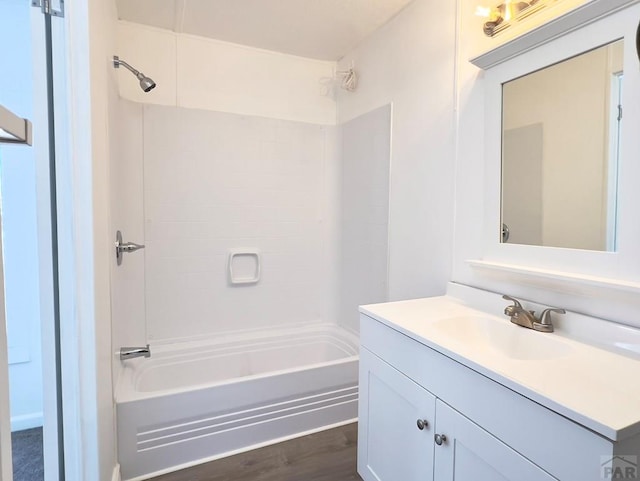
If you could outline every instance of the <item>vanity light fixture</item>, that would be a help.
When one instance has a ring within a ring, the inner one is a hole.
[[[519,22],[544,9],[563,0],[504,0],[504,2],[493,8],[480,6],[476,8],[476,15],[487,19],[483,26],[483,30],[486,35],[492,37],[504,30],[515,23]]]

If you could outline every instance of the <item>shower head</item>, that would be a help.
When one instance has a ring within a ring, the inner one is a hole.
[[[139,81],[140,87],[145,93],[150,91],[157,86],[153,80],[134,68],[124,61],[117,56],[113,56],[113,60],[114,68],[118,68],[122,65],[134,74]]]

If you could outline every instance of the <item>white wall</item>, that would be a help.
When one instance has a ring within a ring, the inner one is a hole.
[[[242,329],[267,328],[328,319],[328,275],[326,266],[335,261],[329,258],[327,225],[332,223],[328,192],[336,189],[325,181],[325,173],[336,159],[327,156],[327,139],[333,138],[333,127],[192,109],[146,106],[144,110],[144,160],[145,270],[147,337],[152,341],[189,337]],[[261,254],[261,280],[255,285],[230,285],[228,278],[228,254],[231,249],[258,249]],[[125,263],[137,255],[126,255]]]
[[[473,15],[477,4],[470,0],[459,0],[459,32],[457,58],[457,114],[456,137],[457,154],[456,159],[456,190],[455,243],[452,280],[465,284],[491,288],[492,284],[474,277],[474,270],[467,264],[466,259],[482,259],[485,192],[484,182],[485,158],[485,134],[484,129],[485,113],[483,71],[469,62],[469,58],[477,53],[478,45],[482,45],[489,49],[488,40],[482,32],[482,19]]]
[[[3,146],[0,150],[3,246],[4,252],[4,266],[10,371],[10,394],[12,430],[25,429],[42,425],[42,374],[41,361],[42,355],[40,322],[38,246],[36,206],[36,176],[34,148],[26,146]],[[0,75],[0,103],[22,117],[33,119],[33,80],[31,42],[30,4],[17,0],[0,0],[0,44],[13,46],[3,51],[3,63],[12,71],[11,75]]]
[[[451,274],[452,240],[452,226],[454,211],[453,178],[455,153],[453,137],[454,117],[453,104],[455,88],[454,81],[456,13],[455,2],[436,2],[432,0],[416,0],[387,24],[373,34],[339,62],[339,69],[347,68],[353,61],[360,78],[356,92],[340,92],[338,98],[338,119],[342,123],[382,105],[393,103],[390,187],[389,238],[389,295],[391,300],[443,294]]]
[[[123,68],[118,70],[120,93],[123,98],[145,103],[177,106],[329,125],[335,124],[336,112],[335,102],[330,87],[335,63],[304,58],[183,34],[121,21],[118,25],[118,46],[117,55],[155,80],[158,86],[147,94],[143,93],[134,77]]]

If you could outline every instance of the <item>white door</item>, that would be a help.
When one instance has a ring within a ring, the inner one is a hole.
[[[360,357],[358,472],[365,481],[427,481],[433,478],[433,428],[435,416],[435,397],[423,388],[367,350],[362,347]]]
[[[436,432],[433,437],[438,436],[435,452],[435,481],[551,481],[556,479],[446,404],[438,400],[436,409],[437,415]]]

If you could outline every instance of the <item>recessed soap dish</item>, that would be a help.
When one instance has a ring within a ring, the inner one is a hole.
[[[259,283],[261,272],[261,258],[259,250],[255,249],[230,249],[228,256],[228,271],[229,281],[231,285],[248,285]]]

